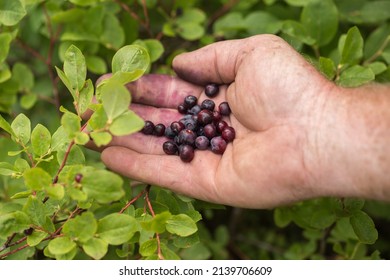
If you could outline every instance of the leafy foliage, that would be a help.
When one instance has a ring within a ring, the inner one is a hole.
[[[124,85],[150,72],[173,74],[170,64],[176,54],[221,40],[241,38],[264,33],[272,33],[281,36],[312,63],[329,79],[342,86],[353,87],[372,82],[390,82],[390,1],[368,0],[292,0],[198,1],[84,0],[0,0],[0,245],[0,258],[15,259],[40,259],[44,258],[67,259],[202,259],[215,258],[322,259],[326,258],[363,259],[389,257],[388,233],[383,225],[388,222],[389,205],[355,199],[322,198],[266,211],[227,208],[191,199],[154,186],[142,185],[129,189],[131,181],[105,169],[97,155],[83,147],[91,141],[98,146],[106,145],[114,137],[138,132],[144,121],[129,109],[131,97]],[[112,76],[97,83],[98,76],[112,71]],[[86,112],[92,115],[87,122],[83,117]]]

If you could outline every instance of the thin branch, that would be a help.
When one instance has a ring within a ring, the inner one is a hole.
[[[145,200],[148,206],[148,208],[153,218],[154,216],[155,218],[155,213],[151,204],[149,196],[150,192],[151,185],[148,185],[145,189],[146,193],[145,198]],[[161,245],[160,236],[157,232],[156,234],[157,246],[157,250],[158,258],[162,260],[164,259],[164,258],[161,251]]]
[[[130,206],[136,201],[144,194],[145,194],[146,190],[146,189],[144,190],[131,200],[121,209],[119,213],[121,214]]]

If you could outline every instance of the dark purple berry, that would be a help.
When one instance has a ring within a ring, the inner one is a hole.
[[[179,147],[179,153],[180,159],[184,162],[189,162],[193,160],[194,156],[194,148],[190,145],[184,144]]]
[[[180,131],[178,135],[178,143],[183,144],[194,145],[195,141],[197,135],[191,130],[187,129],[183,129],[185,130]]]
[[[222,116],[219,111],[213,111],[213,122],[215,123],[219,122],[222,118]]]
[[[211,139],[217,135],[217,133],[216,126],[213,124],[211,123],[204,126],[204,136],[205,136],[209,139]]]
[[[143,134],[149,135],[153,134],[154,130],[154,126],[153,122],[149,121],[145,121],[145,123],[143,129],[141,130]]]
[[[192,115],[196,115],[201,111],[201,107],[198,105],[193,106],[192,108],[187,111],[187,113]]]
[[[195,145],[197,149],[202,150],[206,150],[208,147],[210,143],[209,139],[205,136],[198,136],[195,140]]]
[[[185,114],[187,111],[187,107],[183,104],[179,104],[177,108],[178,112],[182,114]]]
[[[165,129],[166,129],[165,125],[161,124],[156,124],[158,125],[155,125],[153,134],[156,136],[160,136],[159,137],[164,135],[165,133]]]
[[[225,121],[221,120],[222,121],[217,122],[216,127],[218,133],[222,133],[223,130],[227,127],[228,127],[228,125]]]
[[[220,111],[221,115],[226,116],[230,115],[231,111],[230,107],[228,103],[229,102],[223,102],[219,104],[219,113]]]
[[[211,84],[206,85],[205,90],[205,92],[206,96],[210,97],[214,97],[218,94],[219,90],[219,86],[216,84],[213,83]]]
[[[183,123],[178,121],[173,121],[175,122],[172,122],[170,126],[173,132],[177,135],[180,131],[184,129],[185,127]]]
[[[213,100],[209,99],[205,99],[201,104],[201,109],[206,109],[212,111],[214,110],[215,106],[215,102]]]
[[[212,138],[210,142],[211,148],[212,151],[217,154],[223,154],[227,146],[227,144],[225,140],[220,136],[218,136],[213,138]]]
[[[34,229],[31,227],[29,228],[24,230],[24,234],[27,236],[31,235],[33,233]]]
[[[211,123],[213,120],[213,115],[211,111],[206,109],[204,109],[200,111],[197,116],[198,116],[198,123],[202,125],[205,125]]]
[[[167,126],[165,130],[165,137],[169,138],[170,139],[174,139],[174,138],[176,135],[172,130],[171,126]]]
[[[230,142],[234,140],[235,136],[235,129],[233,127],[227,126],[229,127],[224,128],[221,134],[222,138],[224,139],[228,142]]]
[[[163,150],[166,154],[170,155],[174,155],[178,153],[178,149],[177,145],[172,141],[170,140],[163,143]]]
[[[197,97],[196,97],[192,95],[187,95],[189,96],[186,96],[184,100],[184,104],[187,109],[189,109],[195,106],[196,105],[198,100]]]
[[[189,115],[185,115],[185,117],[180,120],[184,125],[186,129],[195,130],[196,130],[197,126],[197,120],[195,120],[195,116]]]
[[[204,133],[204,127],[200,126],[199,126],[196,131],[197,135],[200,136],[205,136]]]
[[[74,180],[78,183],[80,183],[83,177],[84,176],[80,173],[79,173],[75,175]]]

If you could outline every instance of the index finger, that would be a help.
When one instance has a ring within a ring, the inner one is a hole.
[[[178,105],[183,102],[184,98],[189,95],[195,96],[198,98],[202,92],[203,87],[187,82],[177,77],[159,74],[148,74],[135,81],[126,85],[131,93],[133,102],[136,103],[165,108],[177,108]]]

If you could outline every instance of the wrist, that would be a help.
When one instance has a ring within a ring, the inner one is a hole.
[[[390,179],[388,169],[390,165],[390,152],[387,143],[390,138],[390,114],[389,110],[390,102],[389,88],[379,85],[371,85],[358,88],[350,89],[333,86],[330,91],[322,96],[323,101],[317,118],[311,143],[315,153],[314,174],[313,187],[318,189],[321,196],[359,197],[373,199],[390,199]]]

